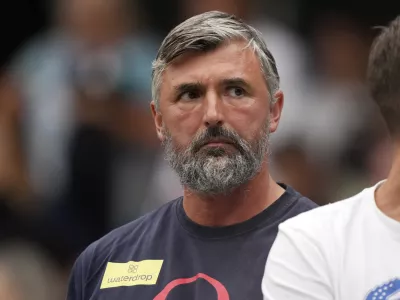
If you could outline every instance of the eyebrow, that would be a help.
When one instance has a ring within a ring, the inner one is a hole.
[[[250,90],[251,89],[251,85],[245,80],[242,78],[238,77],[234,77],[232,78],[228,78],[221,81],[222,85],[229,86],[240,86]]]
[[[183,83],[176,86],[174,88],[177,93],[180,93],[192,90],[198,90],[203,88],[205,86],[199,82],[193,82],[191,83]]]
[[[242,86],[250,89],[251,87],[249,83],[245,80],[243,78],[237,77],[232,77],[234,78],[229,78],[221,80],[220,84],[222,85],[229,86]],[[175,91],[178,92],[184,92],[189,90],[200,89],[204,88],[204,84],[200,82],[189,82],[187,83],[183,83],[176,86],[174,86]]]

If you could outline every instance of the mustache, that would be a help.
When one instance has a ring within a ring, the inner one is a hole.
[[[231,144],[242,154],[246,153],[241,137],[235,132],[226,128],[219,126],[215,126],[211,127],[208,127],[205,131],[201,132],[198,136],[195,137],[190,148],[191,152],[194,153],[198,152],[203,146],[212,141],[216,139],[220,139],[225,142]]]

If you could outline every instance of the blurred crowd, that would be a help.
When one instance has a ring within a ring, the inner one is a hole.
[[[46,300],[63,299],[70,268],[77,255],[90,243],[114,228],[139,217],[145,213],[181,195],[179,180],[163,159],[162,150],[157,139],[149,107],[151,99],[151,65],[163,36],[170,29],[150,26],[145,20],[151,17],[151,10],[145,12],[138,2],[123,0],[58,0],[50,7],[52,26],[25,41],[2,70],[0,82],[0,300]],[[288,184],[321,205],[340,200],[384,178],[389,171],[391,146],[382,122],[365,86],[364,77],[369,48],[375,30],[351,15],[329,12],[314,19],[306,34],[296,29],[299,1],[193,0],[174,1],[172,26],[197,13],[216,9],[231,12],[241,17],[261,31],[268,46],[276,59],[285,98],[283,114],[278,131],[271,138],[271,163],[275,178]]]

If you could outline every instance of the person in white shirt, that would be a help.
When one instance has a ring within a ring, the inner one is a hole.
[[[263,300],[400,300],[400,294],[400,15],[375,39],[371,50],[368,68],[368,82],[371,94],[380,110],[392,137],[394,154],[391,170],[386,179],[350,198],[304,213],[281,224],[278,235],[269,254],[262,283]]]

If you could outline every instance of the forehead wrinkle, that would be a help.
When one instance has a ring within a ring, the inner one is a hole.
[[[186,83],[192,83],[203,84],[217,81],[220,82],[224,80],[229,80],[233,78],[240,78],[250,83],[250,76],[254,73],[254,67],[244,59],[236,60],[235,65],[230,61],[220,61],[216,60],[212,66],[189,69],[189,64],[187,70],[183,70],[178,66],[172,65],[166,70],[164,79],[170,80],[174,86]],[[261,71],[259,76],[262,76]]]
[[[176,68],[183,67],[191,61],[198,60],[203,60],[212,59],[218,62],[225,63],[231,63],[232,59],[227,60],[227,57],[234,56],[236,63],[233,65],[236,67],[239,61],[247,65],[249,61],[256,62],[258,67],[261,66],[257,57],[250,47],[246,47],[247,43],[240,41],[231,41],[233,42],[225,43],[219,47],[214,50],[205,52],[194,51],[190,51],[181,55],[168,64],[168,66],[165,71],[172,68]],[[224,54],[220,53],[224,51]]]
[[[261,69],[261,64],[256,54],[251,47],[246,47],[248,43],[241,41],[227,43],[210,52],[188,52],[178,57],[166,67],[162,75],[162,79],[160,89],[161,92],[160,97],[162,98],[165,90],[161,91],[165,88],[170,91],[175,91],[174,87],[187,83],[199,83],[204,86],[218,84],[223,80],[238,76],[250,84],[253,84],[255,71],[259,75],[264,84],[264,78]]]

